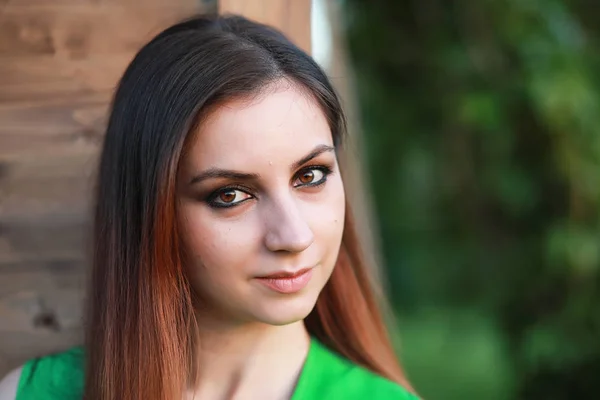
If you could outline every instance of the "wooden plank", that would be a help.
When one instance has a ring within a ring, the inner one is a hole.
[[[69,93],[76,95],[80,93],[87,94],[91,92],[105,92],[114,90],[120,77],[133,56],[129,51],[102,56],[91,56],[77,60],[47,56],[8,56],[0,57],[0,103],[12,102],[20,97],[24,97],[21,92],[31,94],[31,98],[35,100],[37,95],[47,92]]]
[[[212,11],[207,8],[211,2],[199,0],[176,0],[168,3],[164,0],[146,0],[142,2],[138,0],[48,0],[0,0],[0,6],[10,3],[11,8],[51,7],[55,8],[66,7],[101,7],[105,8],[112,7],[134,6],[140,8],[164,7],[168,6],[173,7],[179,7],[190,8],[203,9],[207,11]]]
[[[136,51],[153,36],[170,24],[198,10],[198,6],[167,6],[146,8],[133,6],[107,7],[78,6],[64,7],[54,6],[14,7],[9,4],[4,9],[4,15],[0,24],[0,55],[6,56],[33,55],[53,55],[60,58],[82,59],[91,55],[110,54]]]
[[[311,0],[297,1],[288,0],[287,7],[284,14],[286,19],[283,26],[285,27],[284,32],[301,48],[308,53],[311,54],[311,40],[312,36],[311,27]]]
[[[138,0],[94,0],[103,4],[104,6],[109,5],[129,6],[142,7],[146,8],[160,6],[165,6],[165,0],[146,0],[142,3]],[[216,3],[216,1],[196,0],[176,0],[169,3],[172,6],[187,8],[194,8],[199,12],[214,11],[210,9],[211,3]],[[27,0],[30,1],[45,1],[43,0]],[[75,1],[77,0],[70,0]]]
[[[15,229],[9,232],[1,239],[6,250],[0,254],[0,273],[8,278],[8,271],[14,268],[20,268],[27,271],[33,271],[41,269],[46,269],[57,273],[63,270],[68,270],[74,268],[71,266],[85,264],[89,254],[91,235],[90,224],[83,215],[77,214],[80,221],[79,225],[65,226],[62,230],[57,227],[41,227],[32,222],[28,226],[27,231]],[[50,239],[41,236],[44,232],[53,235]],[[37,234],[30,234],[33,230]]]
[[[79,133],[97,133],[101,135],[106,125],[108,106],[105,101],[94,101],[87,104],[80,99],[74,101],[70,104],[62,104],[48,103],[29,106],[25,105],[19,107],[11,106],[4,107],[0,102],[0,140],[9,135],[16,135],[23,140],[30,140],[41,136],[47,139],[53,136],[72,136]],[[101,96],[107,100],[109,96]],[[0,149],[0,154],[4,151]]]
[[[89,242],[82,246],[65,249],[48,249],[48,251],[30,251],[18,252],[11,249],[0,254],[0,272],[4,278],[0,284],[0,292],[11,292],[17,290],[24,290],[35,285],[36,274],[50,273],[53,280],[59,282],[61,286],[70,286],[71,279],[77,277],[81,269],[87,268],[89,261]],[[81,243],[83,238],[89,237],[89,223],[85,229],[78,229],[74,231],[81,237],[78,239]],[[13,275],[18,271],[20,275]]]
[[[52,285],[33,291],[23,291],[6,296],[0,297],[0,318],[4,323],[0,329],[1,332],[33,332],[46,329],[57,331],[80,328],[82,318],[81,307],[83,296],[83,290],[75,288],[58,288]],[[51,320],[46,322],[44,318]]]
[[[285,34],[297,45],[301,48],[310,53],[311,47],[311,0],[219,0],[219,13],[228,13],[239,14],[262,23],[270,25],[280,30]]]
[[[39,214],[11,220],[7,217],[0,218],[0,242],[3,250],[0,254],[0,274],[3,275],[12,269],[27,271],[43,268],[55,272],[69,270],[82,263],[90,248],[90,228],[89,213],[81,212],[64,213],[64,210],[62,214]]]
[[[16,156],[6,156],[0,159],[4,166],[4,170],[1,183],[4,185],[10,185],[19,180],[26,181],[30,179],[35,180],[59,177],[78,177],[82,179],[89,179],[89,174],[94,172],[97,163],[98,149],[98,145],[81,142],[74,142],[67,145],[53,146],[42,153],[35,153],[23,154]]]
[[[93,146],[97,149],[94,153],[98,152],[104,131],[89,131],[85,130],[76,131],[71,134],[68,132],[59,136],[29,135],[4,135],[0,136],[0,174],[8,174],[12,160],[20,158],[27,158],[53,151],[61,151],[65,147],[71,146],[88,145]],[[0,176],[0,186],[2,182],[2,176]]]
[[[8,262],[4,260],[0,260],[0,272],[5,279],[0,280],[0,297],[16,293],[46,288],[53,286],[59,288],[81,288],[84,284],[86,278],[85,274],[89,264],[84,249],[77,249],[77,251],[71,251],[71,254],[64,254],[59,257],[55,255],[45,255],[36,259],[29,253],[23,255],[30,259],[15,260]]]
[[[69,221],[72,215],[79,218],[89,212],[89,202],[94,189],[96,167],[98,154],[97,147],[76,144],[63,148],[55,147],[53,153],[48,154],[47,150],[40,149],[40,153],[23,154],[13,159],[5,159],[3,177],[0,183],[0,221],[4,221],[22,216],[28,216],[38,221],[39,216],[50,215],[56,215],[58,219],[48,222],[60,226],[65,221]],[[41,241],[47,240],[52,244],[51,235],[42,236]],[[30,235],[35,235],[36,229],[31,228]]]
[[[3,109],[0,105],[0,144],[0,163],[4,163],[4,168],[9,168],[8,162],[24,157],[48,157],[47,153],[51,151],[58,155],[69,153],[84,151],[86,155],[85,159],[81,161],[87,164],[91,158],[95,162],[95,155],[99,150],[105,130],[107,115],[107,104],[82,104],[74,108],[49,106]]]
[[[5,104],[10,103],[14,104],[23,103],[31,103],[48,102],[53,100],[60,101],[74,97],[89,96],[96,94],[93,91],[82,86],[79,82],[73,81],[64,81],[40,83],[35,85],[9,85],[3,86],[0,90],[0,104]]]
[[[48,0],[5,0],[6,2],[10,1],[10,7],[30,7],[34,6],[36,7],[43,6],[47,6],[50,1]],[[94,5],[98,0],[51,0],[51,4],[54,6],[62,6],[60,5],[69,6]]]
[[[0,218],[12,215],[42,215],[46,213],[61,215],[66,215],[70,214],[79,215],[88,211],[88,205],[93,189],[93,177],[74,177],[47,176],[34,179],[30,179],[18,181],[3,188],[1,194],[3,198],[0,204]]]

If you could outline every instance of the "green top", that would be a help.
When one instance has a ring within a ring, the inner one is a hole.
[[[354,399],[385,400],[419,400],[416,396],[408,392],[399,385],[356,365],[335,353],[313,338],[308,355],[291,400],[339,399],[350,400]],[[42,399],[49,400],[78,400],[82,398],[84,378],[83,373],[83,363],[84,353],[80,346],[65,352],[28,361],[23,367],[18,387],[16,400]]]

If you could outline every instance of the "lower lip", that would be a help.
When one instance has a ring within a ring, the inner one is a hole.
[[[290,294],[295,293],[301,290],[306,287],[310,280],[312,276],[312,269],[311,269],[300,275],[290,278],[257,278],[258,281],[267,287],[277,292],[284,294]]]

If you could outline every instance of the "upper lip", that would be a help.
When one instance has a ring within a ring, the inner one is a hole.
[[[294,278],[303,274],[310,270],[312,268],[308,267],[310,268],[304,268],[294,271],[284,271],[286,270],[278,271],[276,272],[268,275],[260,276],[257,278],[266,279],[287,279]]]

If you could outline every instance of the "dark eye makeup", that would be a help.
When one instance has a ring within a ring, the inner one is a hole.
[[[229,208],[235,207],[247,201],[256,197],[253,190],[246,186],[233,184],[222,187],[214,191],[205,198],[205,201],[210,207],[218,209]],[[303,168],[294,175],[292,185],[296,188],[312,188],[320,186],[326,183],[328,177],[333,171],[331,167],[323,165],[312,165]]]

